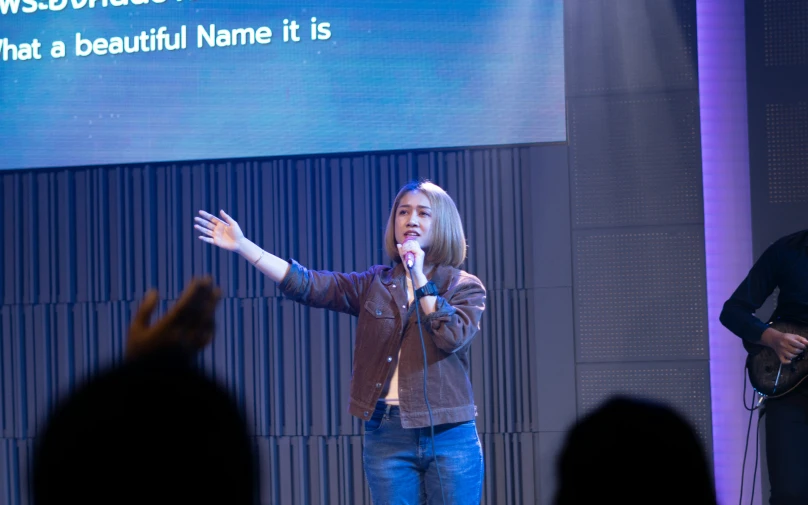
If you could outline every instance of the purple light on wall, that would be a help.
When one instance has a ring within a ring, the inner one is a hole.
[[[744,4],[738,0],[698,0],[697,7],[698,63],[699,79],[707,284],[715,484],[720,504],[737,503],[741,486],[741,464],[744,453],[748,415],[742,404],[744,350],[739,339],[720,324],[719,315],[723,304],[747,273],[753,259],[752,244],[747,115]],[[744,485],[744,503],[749,499],[754,449],[751,445]],[[756,486],[756,503],[760,503],[759,481]]]

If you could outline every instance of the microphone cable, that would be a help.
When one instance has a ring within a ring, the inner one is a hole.
[[[414,301],[416,305],[415,310],[417,318],[417,323],[423,355],[423,379],[424,397],[430,420],[431,445],[434,461],[438,476],[442,500],[443,505],[446,505],[444,489],[436,452],[435,447],[434,421],[432,412],[427,395],[427,369],[428,365],[424,339],[421,325],[420,314],[420,299],[415,294],[415,284],[414,275],[410,269],[408,268],[412,284]]]

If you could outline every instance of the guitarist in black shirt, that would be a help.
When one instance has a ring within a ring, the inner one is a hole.
[[[753,265],[747,276],[724,305],[720,318],[721,323],[742,339],[749,356],[747,364],[751,382],[759,392],[769,395],[765,402],[766,426],[766,454],[771,488],[770,505],[808,504],[808,405],[808,363],[805,353],[808,341],[803,335],[808,335],[808,229],[776,240]],[[779,288],[776,310],[768,322],[761,321],[755,314],[775,288]]]

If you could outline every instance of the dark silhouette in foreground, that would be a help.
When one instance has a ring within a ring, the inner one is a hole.
[[[595,503],[716,505],[716,499],[712,476],[702,445],[690,425],[670,408],[650,402],[618,397],[608,401],[575,425],[569,433],[558,461],[558,486],[555,505],[591,504]]]

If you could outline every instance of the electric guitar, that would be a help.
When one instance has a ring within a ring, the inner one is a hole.
[[[761,346],[747,356],[746,365],[750,382],[756,391],[762,396],[770,398],[775,398],[783,396],[792,391],[808,377],[808,361],[805,350],[788,364],[782,364],[774,350],[766,346]],[[782,321],[777,321],[769,326],[779,331],[798,335],[808,338],[808,326]]]

